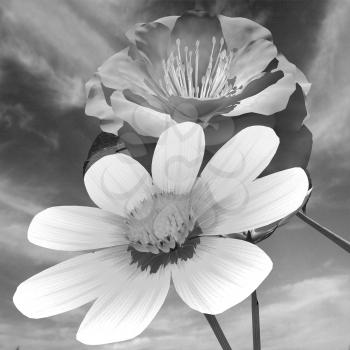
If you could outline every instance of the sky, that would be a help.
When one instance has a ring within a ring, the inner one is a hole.
[[[181,13],[193,7],[193,1],[81,0],[0,0],[0,294],[0,350],[20,349],[27,350],[82,350],[88,347],[75,341],[75,333],[89,305],[48,319],[31,320],[19,313],[12,303],[12,297],[17,285],[34,274],[73,255],[49,250],[30,244],[26,238],[28,225],[35,214],[48,207],[60,205],[93,205],[83,187],[82,166],[91,143],[99,132],[98,120],[84,115],[84,84],[106,58],[125,46],[124,32],[134,23],[154,20],[159,17]],[[309,167],[314,187],[308,208],[308,215],[350,240],[350,97],[350,39],[350,0],[236,0],[216,2],[225,15],[252,18],[271,30],[277,47],[306,74],[313,85],[308,100],[310,116],[306,123],[313,133],[314,145]],[[295,218],[260,245],[274,261],[274,269],[258,290],[260,303],[262,345],[264,350],[350,350],[350,258],[345,252],[299,220]],[[106,350],[181,349],[219,349],[217,342],[203,316],[187,307],[171,289],[164,306],[146,331],[134,340],[117,344],[88,348]],[[252,349],[250,311],[250,302],[246,301],[218,316],[233,350]]]

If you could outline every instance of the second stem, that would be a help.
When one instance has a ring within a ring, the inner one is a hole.
[[[259,304],[256,291],[254,291],[251,295],[251,302],[252,318],[252,322],[253,342],[253,349],[256,350],[261,350],[260,329],[260,323],[259,308]]]

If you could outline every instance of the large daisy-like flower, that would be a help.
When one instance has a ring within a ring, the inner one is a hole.
[[[309,92],[310,85],[302,72],[279,53],[273,43],[271,34],[267,29],[253,21],[243,18],[232,18],[221,15],[213,16],[204,11],[189,11],[180,16],[173,16],[162,18],[150,23],[139,24],[127,32],[129,46],[108,59],[98,70],[96,74],[87,84],[87,97],[86,114],[100,118],[102,131],[117,134],[125,121],[141,138],[143,143],[156,142],[141,136],[157,137],[168,127],[177,122],[192,121],[201,124],[205,130],[207,149],[212,155],[225,142],[243,128],[253,125],[266,125],[274,128],[281,140],[281,146],[268,172],[281,170],[296,166],[306,168],[310,154],[312,141],[311,134],[302,122],[307,115],[304,97]],[[131,151],[140,144],[127,130],[126,141]],[[121,129],[121,134],[125,134],[125,130]]]
[[[18,288],[14,296],[14,303],[21,312],[30,317],[39,318],[65,312],[97,299],[85,317],[77,334],[77,339],[86,344],[99,344],[127,340],[140,334],[153,319],[163,303],[172,280],[177,292],[186,304],[199,312],[213,314],[221,313],[249,296],[268,275],[272,267],[271,259],[258,247],[246,241],[224,237],[228,233],[245,231],[271,223],[293,212],[301,205],[308,188],[307,177],[302,169],[294,168],[256,179],[270,161],[278,146],[278,138],[272,129],[258,126],[245,129],[221,148],[197,178],[205,147],[203,130],[198,124],[186,122],[169,128],[160,136],[152,162],[152,178],[145,168],[132,158],[124,154],[115,154],[101,158],[90,167],[85,176],[85,185],[91,198],[99,208],[83,207],[54,207],[39,213],[33,220],[29,228],[28,237],[31,242],[47,248],[71,251],[93,250],[52,267],[25,281]]]

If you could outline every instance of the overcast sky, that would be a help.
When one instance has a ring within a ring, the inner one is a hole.
[[[104,60],[124,45],[123,32],[136,22],[153,20],[161,16],[176,14],[193,7],[192,1],[82,0],[0,0],[0,289],[0,350],[15,349],[18,345],[23,350],[83,349],[87,347],[75,341],[75,334],[88,306],[51,318],[40,320],[27,319],[16,310],[12,303],[12,296],[18,284],[32,275],[70,256],[31,245],[26,238],[27,227],[32,217],[46,207],[61,205],[92,205],[84,189],[82,178],[82,165],[92,141],[99,131],[97,121],[84,115],[83,84]],[[350,68],[350,0],[237,0],[227,1],[224,14],[251,17],[272,30],[277,47],[304,71],[313,84],[308,102],[311,116],[307,123],[314,136],[314,146],[310,166],[314,189],[309,206],[309,215],[350,240]],[[264,350],[348,350],[350,346],[350,293],[350,256],[294,217],[289,225],[279,230],[261,245],[274,261],[274,270],[258,290],[261,308],[262,345]],[[171,289],[164,306],[149,327],[141,336],[129,342],[90,348],[132,350],[220,349],[202,314],[189,310]],[[249,300],[218,316],[234,350],[252,349]]]

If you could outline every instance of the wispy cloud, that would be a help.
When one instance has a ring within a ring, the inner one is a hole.
[[[22,186],[22,188],[11,188],[10,182],[7,178],[7,180],[0,180],[0,189],[1,195],[0,202],[2,207],[11,209],[16,211],[21,214],[25,214],[31,216],[35,215],[35,214],[44,209],[41,205],[39,205],[37,200],[35,200],[35,196],[39,195],[32,192],[33,193],[28,193],[28,188]]]
[[[350,311],[350,302],[348,298],[348,291],[350,287],[350,278],[346,275],[326,275],[276,287],[271,289],[264,289],[260,292],[262,344],[265,350],[295,350],[299,349],[318,350],[328,350],[335,346],[340,349],[346,349],[350,342],[348,335],[348,315]],[[188,308],[172,290],[166,304],[146,331],[134,340],[99,347],[106,350],[149,349],[173,350],[191,347],[193,349],[210,350],[218,347],[217,341],[202,315]],[[44,348],[48,343],[51,336],[55,341],[50,348],[55,349],[64,344],[67,348],[80,349],[85,348],[74,340],[74,335],[81,319],[88,308],[86,306],[75,311],[51,318],[44,328],[42,324],[48,320],[21,320],[18,326],[22,329],[23,336],[17,343],[27,349]],[[251,325],[249,300],[218,317],[230,342],[235,348],[243,350],[251,349]],[[12,332],[7,332],[5,337],[0,333],[0,338],[10,341]],[[5,324],[0,324],[0,328],[9,329]]]
[[[350,13],[350,1],[340,1],[330,0],[328,6],[324,20],[316,39],[318,48],[314,58],[311,62],[309,68],[308,75],[313,84],[311,92],[310,105],[313,114],[310,122],[315,138],[315,149],[319,152],[327,150],[334,153],[350,151],[349,142],[343,142],[350,138],[350,126],[349,122],[350,112],[350,72],[348,68],[348,59],[350,55],[350,47],[347,40],[350,27],[349,17]]]
[[[6,350],[14,349],[17,345],[26,350],[87,349],[74,339],[77,328],[89,306],[45,320],[30,320],[19,314],[10,300],[18,283],[45,268],[65,258],[63,254],[31,245],[25,237],[32,216],[43,208],[56,205],[91,205],[83,186],[81,170],[88,149],[94,137],[99,131],[97,124],[84,116],[82,86],[101,63],[124,44],[123,32],[135,22],[149,21],[164,15],[177,14],[193,6],[194,1],[173,1],[155,0],[143,2],[136,0],[66,0],[59,1],[23,0],[0,0],[0,113],[1,135],[0,154],[1,158],[0,203],[1,208],[0,261],[1,286],[0,291],[0,348]],[[289,2],[280,6],[278,2],[267,2],[238,0],[220,2],[227,5],[226,14],[254,17],[273,26],[275,37],[298,58],[307,55],[300,50],[300,38],[294,31],[305,29],[308,35],[317,40],[316,53],[310,61],[308,75],[313,84],[311,92],[311,118],[308,122],[315,136],[314,154],[311,164],[315,187],[314,202],[318,204],[330,196],[329,191],[322,192],[321,187],[336,189],[330,206],[347,196],[347,164],[339,165],[344,160],[348,142],[347,114],[350,78],[346,63],[350,53],[349,46],[345,45],[348,35],[349,1],[330,0],[320,32],[315,33],[302,19],[311,13],[304,2],[295,15],[289,16],[282,7],[300,2]],[[299,349],[326,350],[337,347],[345,349],[350,342],[347,330],[349,307],[346,296],[350,283],[345,275],[329,275],[271,288],[264,286],[259,290],[261,305],[263,348],[267,350],[295,350]],[[90,348],[107,350],[176,349],[187,348],[206,350],[217,348],[218,344],[203,316],[187,307],[172,289],[163,308],[147,330],[133,341]],[[245,350],[251,349],[249,300],[218,317],[234,348]],[[338,263],[337,256],[328,256],[324,266],[320,257],[320,266],[325,270]],[[298,272],[294,266],[280,269],[280,275],[292,272],[294,277]],[[302,231],[300,223],[294,223],[289,230]],[[311,246],[310,241],[302,240],[304,251]],[[300,22],[297,30],[294,21],[297,17]],[[275,3],[279,14],[273,13]],[[284,19],[291,21],[290,25],[285,23]],[[275,246],[268,241],[266,245]]]
[[[302,348],[313,350],[329,349],[335,346],[345,349],[350,343],[350,339],[347,332],[348,318],[350,310],[350,303],[347,292],[350,285],[350,280],[348,275],[337,275],[314,278],[283,286],[271,292],[270,298],[274,298],[275,301],[268,305],[262,307],[262,321],[263,326],[262,330],[265,335],[264,343],[267,349],[274,350],[282,349],[289,350]]]
[[[311,278],[269,289],[263,289],[259,292],[261,321],[262,347],[267,350],[295,350],[299,349],[322,350],[328,350],[334,346],[346,349],[350,342],[347,331],[348,317],[350,310],[350,302],[348,296],[348,289],[350,285],[350,278],[346,275],[328,275],[319,277]],[[251,349],[251,334],[249,308],[249,303],[240,306],[241,310],[236,310],[228,317],[224,316],[223,321],[224,329],[232,330],[236,335],[230,337],[231,342],[239,349]]]
[[[350,72],[348,65],[350,54],[350,47],[348,43],[348,35],[350,28],[349,18],[350,14],[350,0],[343,1],[329,0],[321,27],[315,38],[317,48],[314,56],[308,63],[307,75],[312,84],[309,100],[311,117],[307,123],[314,134],[314,144],[310,164],[311,173],[315,189],[310,201],[310,207],[321,205],[331,210],[349,205],[349,185],[348,173],[350,169],[348,159],[350,152],[350,122]]]

